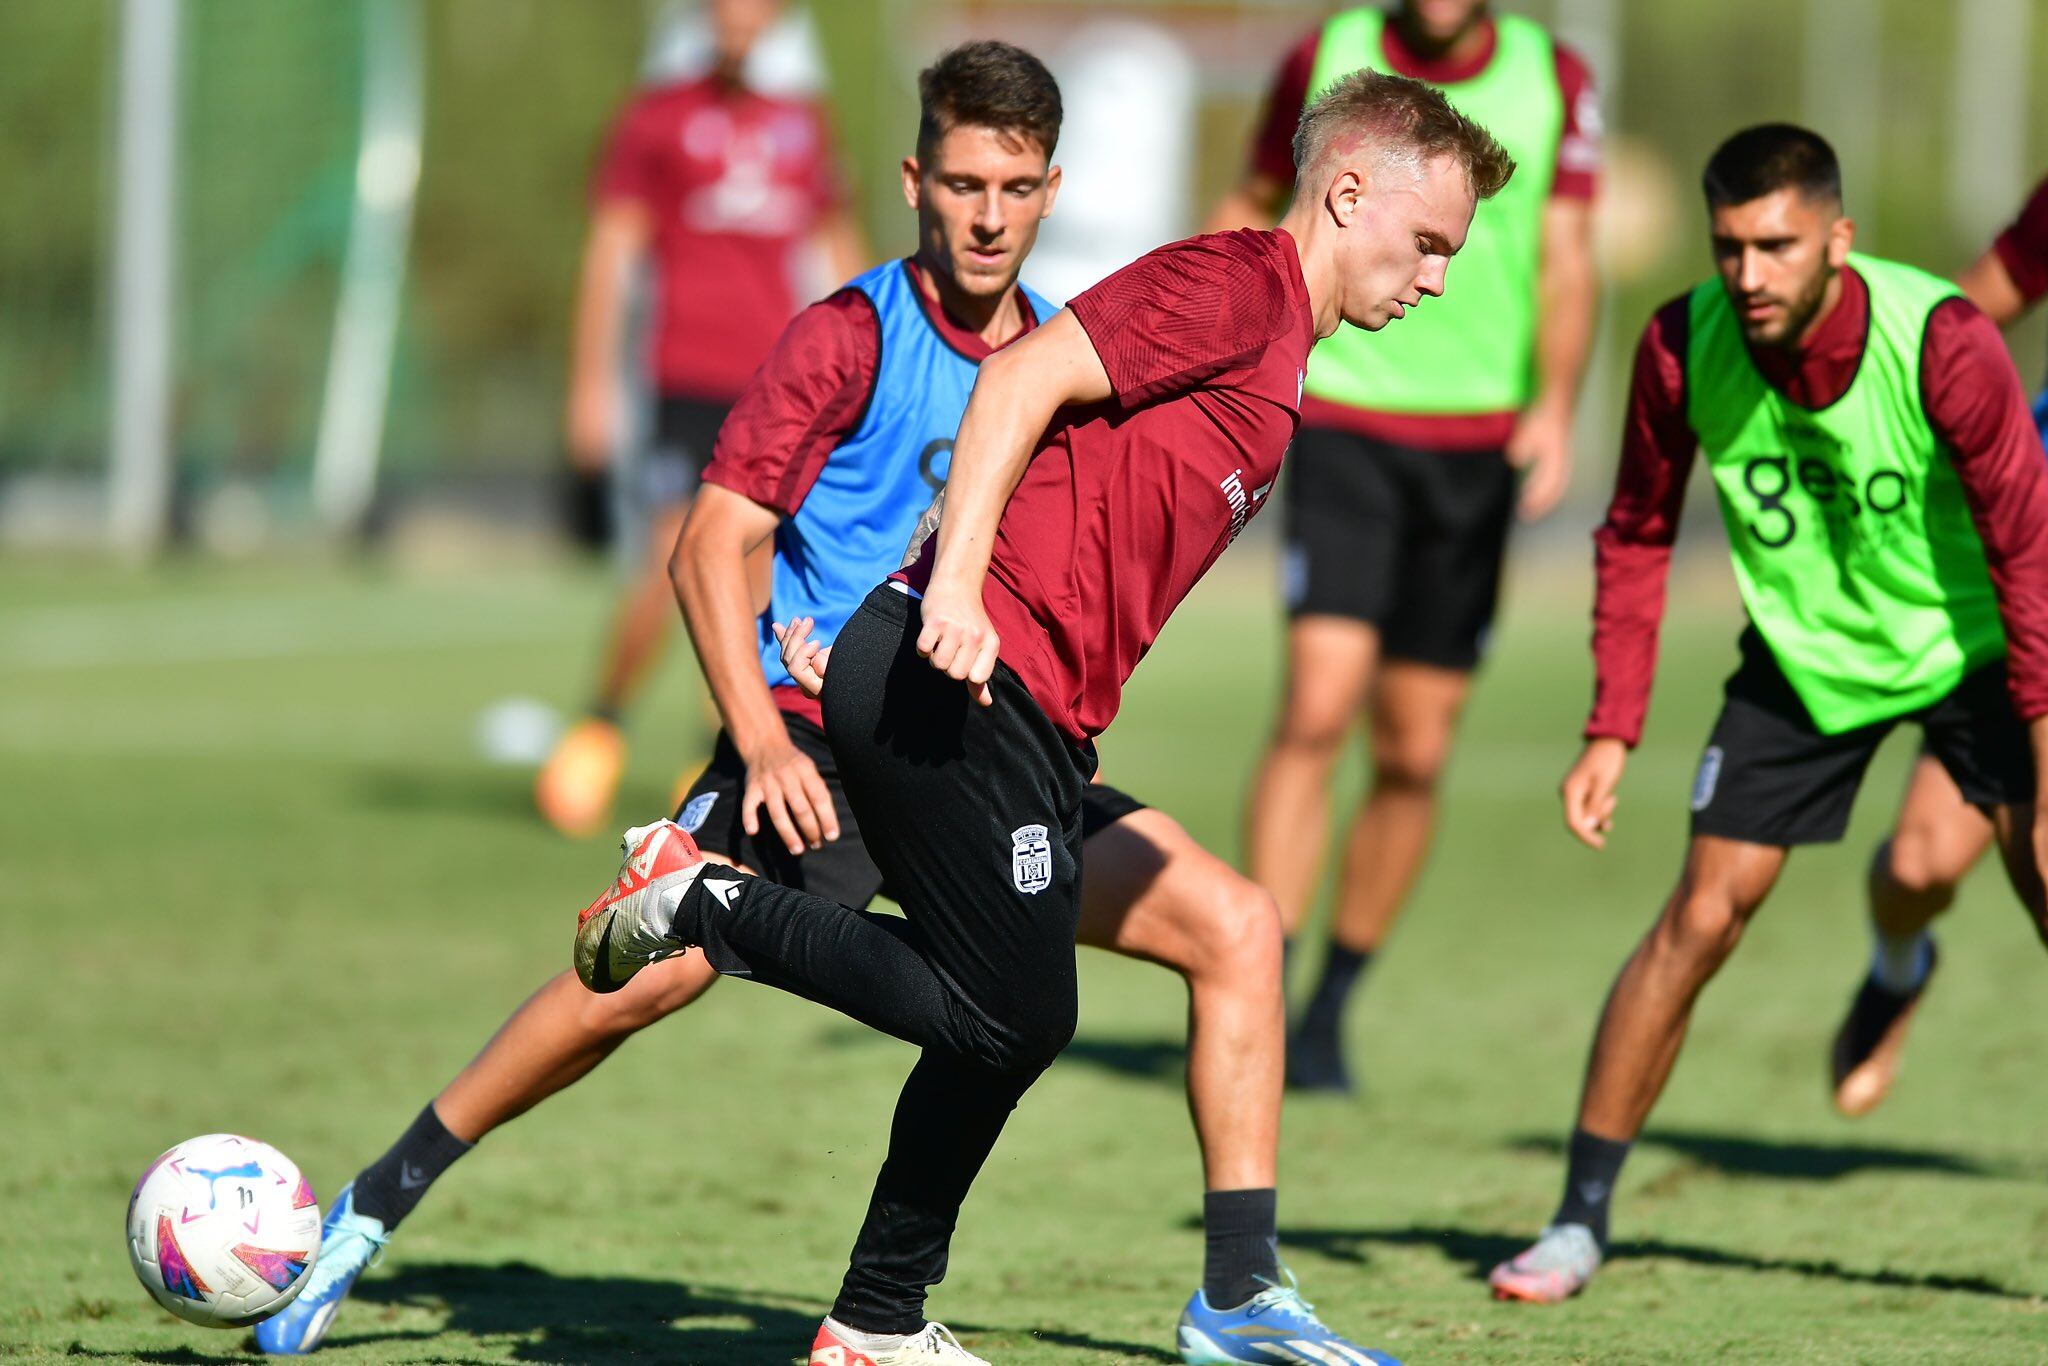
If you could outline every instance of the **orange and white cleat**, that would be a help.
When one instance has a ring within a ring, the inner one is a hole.
[[[1885,1099],[1897,1078],[1908,1028],[1939,960],[1932,939],[1926,941],[1926,961],[1918,985],[1906,993],[1893,992],[1868,976],[1861,985],[1833,1041],[1830,1062],[1834,1106],[1843,1116],[1854,1118],[1869,1114]]]
[[[944,1325],[929,1321],[920,1332],[892,1340],[891,1346],[857,1346],[855,1341],[871,1341],[870,1337],[844,1327],[828,1316],[817,1331],[809,1359],[810,1366],[990,1366],[989,1362],[967,1351]]]
[[[669,820],[627,830],[623,838],[624,861],[612,885],[580,913],[573,957],[579,979],[591,991],[605,993],[619,990],[643,967],[684,952],[689,945],[674,937],[675,921],[682,899],[708,865],[691,836]]]
[[[558,831],[575,839],[587,836],[599,829],[609,813],[625,764],[625,745],[622,733],[614,723],[595,717],[580,722],[563,735],[537,776],[534,792],[538,812]]]
[[[1570,1223],[1547,1226],[1532,1247],[1494,1268],[1488,1279],[1495,1299],[1539,1303],[1560,1303],[1581,1291],[1599,1268],[1604,1258],[1598,1241],[1586,1224]]]

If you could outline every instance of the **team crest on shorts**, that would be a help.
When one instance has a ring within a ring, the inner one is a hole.
[[[1720,747],[1710,745],[1703,752],[1696,775],[1691,796],[1690,809],[1695,813],[1703,811],[1712,803],[1723,763],[1723,752]]]
[[[715,804],[720,793],[713,791],[701,794],[689,800],[680,811],[676,822],[686,833],[695,834],[703,826]]]
[[[1049,886],[1052,879],[1052,858],[1047,826],[1041,824],[1028,824],[1013,830],[1013,882],[1018,891],[1027,894],[1036,894]]]

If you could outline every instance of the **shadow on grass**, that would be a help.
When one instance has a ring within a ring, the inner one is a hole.
[[[1101,1039],[1077,1037],[1064,1050],[1056,1066],[1077,1062],[1129,1077],[1169,1081],[1179,1086],[1185,1069],[1186,1047],[1184,1038],[1154,1039]]]
[[[443,1332],[522,1339],[508,1347],[511,1360],[542,1363],[598,1363],[661,1360],[716,1366],[783,1366],[803,1356],[817,1330],[822,1305],[773,1295],[623,1276],[562,1275],[516,1262],[492,1266],[458,1263],[408,1265],[391,1276],[364,1280],[354,1293],[358,1313],[342,1315],[328,1345],[369,1347],[434,1340]],[[1070,1347],[1170,1362],[1178,1359],[1154,1346],[1099,1339],[1073,1333],[956,1324],[961,1332],[1004,1332]],[[365,1309],[372,1305],[445,1313],[445,1327],[434,1332],[405,1329],[378,1332]],[[468,1358],[436,1355],[434,1361],[460,1363]]]
[[[530,775],[501,768],[370,767],[351,775],[349,780],[361,804],[369,808],[404,813],[420,812],[443,814],[457,812],[518,821],[531,825],[537,833],[546,829],[534,810]]]
[[[155,1366],[216,1366],[224,1362],[246,1362],[254,1352],[253,1346],[245,1351],[238,1345],[224,1345],[234,1341],[223,1334],[223,1349],[219,1352],[203,1352],[184,1347],[148,1350],[114,1350],[90,1348],[79,1342],[73,1342],[63,1352],[64,1357],[84,1360],[104,1359],[149,1363]],[[15,1351],[12,1344],[0,1343],[0,1360],[12,1359]]]
[[[1851,1268],[1835,1260],[1761,1256],[1734,1250],[1654,1239],[1617,1242],[1609,1255],[1618,1260],[1665,1259],[1703,1267],[1799,1276],[1878,1288],[1932,1291],[2023,1301],[2039,1299],[2039,1292],[2000,1284],[1984,1277]],[[1467,1228],[1415,1225],[1374,1229],[1282,1228],[1281,1244],[1311,1249],[1333,1259],[1365,1264],[1373,1246],[1431,1247],[1450,1260],[1464,1264],[1475,1279],[1483,1279],[1493,1266],[1523,1250],[1530,1241],[1528,1234],[1516,1236]]]
[[[1702,1166],[1729,1173],[1799,1180],[1831,1180],[1866,1171],[1920,1172],[1973,1177],[2015,1176],[2021,1173],[1950,1151],[1855,1142],[1833,1143],[1768,1140],[1722,1133],[1656,1128],[1643,1133],[1637,1146],[1659,1147],[1679,1153]],[[1564,1140],[1559,1135],[1526,1135],[1510,1140],[1508,1146],[1519,1151],[1564,1155]]]

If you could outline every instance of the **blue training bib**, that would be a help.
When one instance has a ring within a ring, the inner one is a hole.
[[[868,404],[856,431],[830,454],[808,496],[776,532],[769,606],[758,621],[761,660],[769,687],[794,686],[771,630],[771,622],[814,617],[813,639],[829,645],[868,592],[897,568],[918,520],[945,482],[955,436],[977,374],[978,362],[955,349],[931,322],[905,260],[887,262],[850,282],[874,305],[880,329],[880,359]],[[1023,291],[1038,323],[1056,310],[1027,288]]]

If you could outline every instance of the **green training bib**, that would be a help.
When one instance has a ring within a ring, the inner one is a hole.
[[[1381,339],[1346,324],[1314,349],[1307,371],[1304,392],[1329,401],[1380,411],[1455,414],[1511,411],[1526,405],[1534,391],[1534,351],[1543,214],[1553,180],[1565,117],[1551,38],[1540,26],[1517,15],[1496,17],[1497,48],[1483,70],[1470,80],[1439,87],[1459,110],[1491,131],[1515,159],[1517,170],[1498,196],[1478,206],[1465,246],[1451,262],[1445,296],[1426,300]],[[1386,17],[1376,8],[1357,8],[1335,15],[1321,31],[1310,87],[1310,101],[1338,78],[1360,67],[1385,68],[1380,41]]]
[[[1921,353],[1928,316],[1937,304],[1960,293],[1950,282],[1904,265],[1852,254],[1849,262],[1869,287],[1870,317],[1861,363],[1847,393],[1824,409],[1803,408],[1766,383],[1744,346],[1734,308],[1718,278],[1692,291],[1686,366],[1687,415],[1717,489],[1739,585],[1750,616],[1821,732],[1833,734],[1909,713],[1943,698],[1969,671],[2003,655],[2004,636],[1982,546],[1951,458],[1931,429],[1921,398]]]

